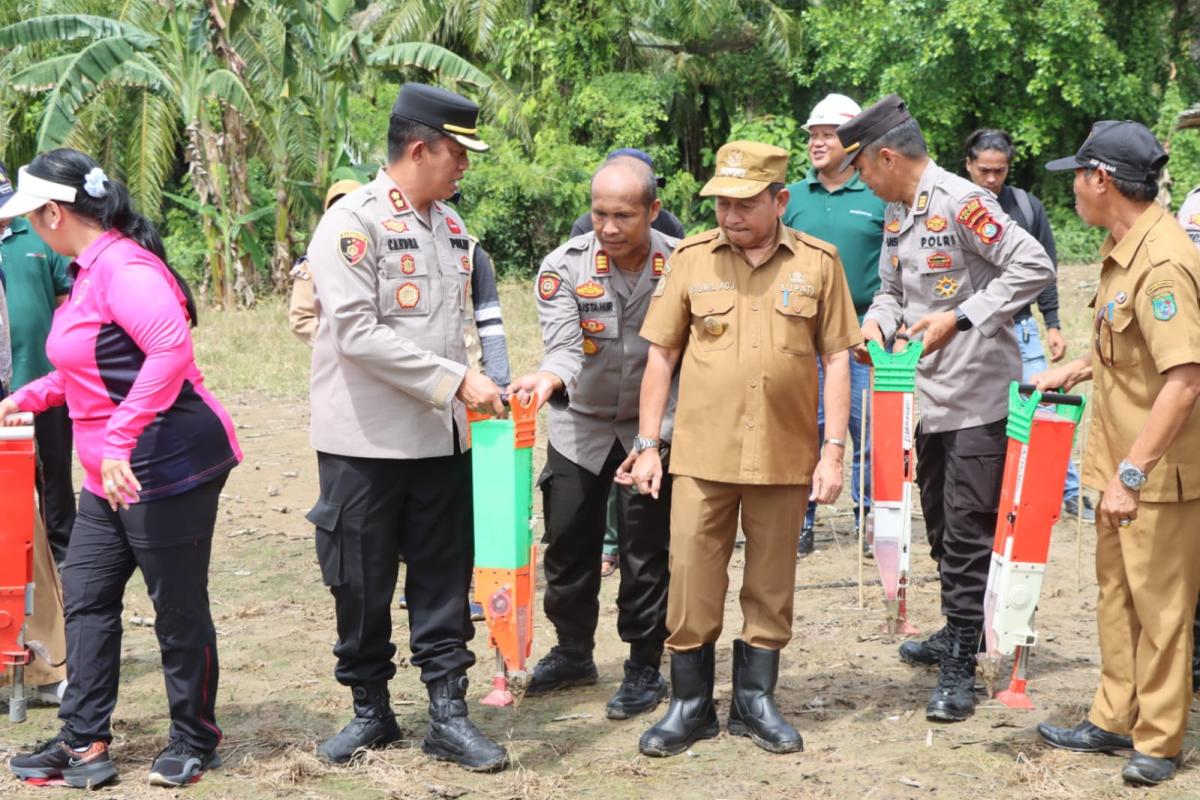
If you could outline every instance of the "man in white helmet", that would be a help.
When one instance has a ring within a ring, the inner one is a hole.
[[[785,225],[835,245],[841,258],[860,324],[880,284],[878,265],[883,233],[885,203],[872,192],[852,168],[841,169],[845,153],[836,133],[836,128],[862,111],[855,101],[842,94],[829,94],[814,107],[803,127],[810,135],[808,150],[811,166],[805,178],[789,186],[790,199],[782,219]],[[851,491],[856,516],[870,512],[870,435],[861,441],[862,419],[868,412],[862,401],[863,391],[870,388],[870,367],[851,359],[851,399],[850,434],[854,441]],[[800,555],[811,553],[814,545],[813,528],[816,504],[810,501],[798,547]],[[866,492],[859,498],[860,464],[866,468]],[[823,407],[818,408],[819,437],[824,440]],[[869,537],[863,545],[869,555]],[[818,375],[823,385],[823,374],[818,368]],[[865,464],[860,456],[865,449]],[[822,398],[823,386],[817,393]]]

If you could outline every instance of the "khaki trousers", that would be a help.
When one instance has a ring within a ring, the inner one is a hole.
[[[1110,732],[1132,736],[1137,752],[1156,757],[1173,758],[1181,752],[1191,701],[1193,626],[1197,595],[1200,590],[1200,534],[1195,523],[1200,516],[1200,499],[1174,503],[1139,503],[1137,519],[1127,528],[1106,526],[1097,518],[1096,570],[1099,587],[1098,620],[1102,678],[1088,717],[1092,723]]]
[[[746,538],[744,575],[740,599],[744,620],[741,638],[753,647],[779,650],[791,639],[797,541],[808,499],[809,487],[797,485],[755,485],[714,482],[677,474],[672,480],[670,572],[667,615],[668,638],[665,645],[671,652],[688,652],[717,641],[722,630],[725,598],[728,587],[728,566],[736,538],[739,515]]]
[[[40,513],[35,513],[34,546],[33,558],[35,586],[34,593],[34,614],[27,619],[26,640],[41,642],[55,662],[64,661],[66,649],[63,612],[59,576],[50,552],[46,531]],[[40,658],[36,658],[25,671],[25,684],[30,687],[60,682],[66,678],[65,666],[54,667]],[[6,685],[10,679],[6,670],[0,669],[1,681]]]

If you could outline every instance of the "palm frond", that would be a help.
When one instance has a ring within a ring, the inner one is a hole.
[[[0,47],[14,47],[39,42],[55,42],[84,38],[99,39],[114,38],[124,40],[130,48],[147,49],[156,43],[157,37],[142,29],[110,18],[78,14],[74,15],[47,15],[20,21],[0,29]]]
[[[161,218],[162,191],[175,163],[175,143],[178,137],[178,119],[175,108],[160,97],[156,92],[147,90],[140,92],[124,158],[126,183],[139,208],[151,218]]]
[[[470,84],[480,88],[488,88],[494,80],[485,73],[461,57],[439,45],[423,42],[407,42],[376,49],[368,58],[368,63],[377,66],[418,67],[433,73],[443,80]]]
[[[116,68],[129,61],[134,56],[134,50],[128,42],[119,38],[103,38],[89,44],[71,56],[70,62],[62,66],[59,79],[46,99],[46,109],[37,136],[38,150],[52,149],[62,143],[75,125],[78,110]]]

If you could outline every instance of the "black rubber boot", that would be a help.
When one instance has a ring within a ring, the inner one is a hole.
[[[468,770],[479,772],[490,772],[503,769],[508,761],[505,749],[482,733],[469,718],[465,699],[468,680],[465,675],[456,674],[428,684],[430,722],[422,748],[425,753],[439,760],[453,761]]]
[[[1193,665],[1193,692],[1200,692],[1200,605],[1198,603],[1194,623]]]
[[[401,739],[402,735],[390,706],[387,683],[353,685],[352,691],[355,716],[341,731],[321,744],[317,750],[317,756],[328,763],[346,764],[357,750],[365,748],[382,748]]]
[[[975,708],[975,669],[981,628],[978,623],[948,621],[949,639],[949,649],[943,654],[939,667],[938,681],[926,709],[926,718],[933,721],[962,721],[971,716]]]
[[[763,749],[776,754],[803,751],[803,740],[794,727],[782,716],[774,702],[774,692],[778,677],[779,651],[754,647],[741,640],[735,640],[733,651],[733,688],[728,725],[730,735],[747,736]]]
[[[642,735],[638,747],[643,754],[658,757],[675,755],[684,751],[696,741],[717,737],[720,729],[713,698],[715,663],[715,645],[708,644],[695,651],[684,653],[673,653],[671,657],[671,676],[672,696],[665,716]]]
[[[903,642],[899,648],[899,654],[902,661],[912,665],[937,666],[940,662],[941,657],[949,648],[949,633],[948,626],[944,626],[925,640],[911,640]]]
[[[595,684],[598,679],[598,671],[590,651],[562,645],[555,645],[535,666],[525,693],[526,696],[536,696],[560,689]]]

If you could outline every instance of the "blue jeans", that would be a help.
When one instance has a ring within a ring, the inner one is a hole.
[[[1020,349],[1023,366],[1022,380],[1028,384],[1032,376],[1048,369],[1048,364],[1041,341],[1039,329],[1035,320],[1031,316],[1020,320],[1013,320],[1014,329]],[[1066,476],[1063,497],[1064,503],[1078,498],[1080,493],[1080,478],[1078,470],[1074,462],[1069,460]]]
[[[850,357],[850,381],[851,385],[849,435],[853,443],[851,495],[855,505],[856,524],[859,517],[860,503],[869,513],[871,492],[871,480],[870,430],[869,411],[871,378],[870,367],[859,363]],[[824,442],[823,369],[818,357],[818,436],[820,441]],[[859,491],[860,473],[860,455],[866,450],[862,465],[866,469],[865,480],[866,497],[860,501]],[[816,508],[816,502],[809,502],[804,527],[813,527]],[[863,416],[868,417],[865,441],[861,435]],[[863,390],[868,392],[867,407],[863,405]]]

